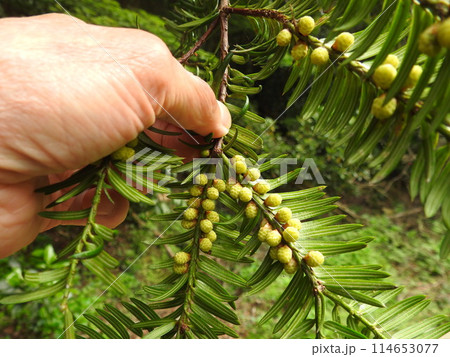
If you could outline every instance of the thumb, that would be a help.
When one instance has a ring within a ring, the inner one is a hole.
[[[191,130],[203,136],[213,133],[213,137],[221,137],[227,134],[231,125],[231,117],[229,112],[224,104],[216,100],[213,90],[209,86],[206,82],[186,70],[174,59],[171,72],[165,87],[166,93],[162,107],[156,109],[156,117],[170,123],[181,127],[187,130]]]

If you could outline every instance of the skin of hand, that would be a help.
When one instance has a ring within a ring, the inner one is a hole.
[[[0,69],[0,258],[10,255],[33,241],[37,234],[59,224],[37,216],[55,196],[49,197],[35,193],[35,189],[66,178],[75,170],[108,155],[136,137],[141,132],[152,125],[170,130],[192,130],[203,136],[212,132],[216,138],[225,135],[231,124],[230,114],[223,104],[217,102],[213,92],[207,84],[184,69],[171,54],[162,40],[149,33],[134,29],[112,28],[90,25],[66,15],[50,14],[26,18],[6,18],[0,20]],[[114,204],[102,196],[97,221],[112,228],[122,222],[128,210],[128,203],[117,194],[111,192]],[[58,210],[76,210],[89,207],[93,192],[88,192],[54,208]],[[179,155],[187,157],[193,154],[176,140],[152,134],[152,138],[166,146],[176,148]],[[65,224],[83,224],[81,220]]]

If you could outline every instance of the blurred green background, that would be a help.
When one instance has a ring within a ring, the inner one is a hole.
[[[448,261],[440,261],[438,251],[444,228],[439,218],[425,219],[419,202],[411,202],[407,191],[409,162],[412,158],[405,157],[402,164],[385,182],[375,185],[367,184],[372,172],[366,167],[346,168],[342,161],[342,150],[327,138],[313,134],[314,120],[299,122],[296,117],[301,100],[265,134],[265,152],[270,152],[273,157],[287,152],[296,154],[300,164],[307,158],[313,158],[326,183],[328,194],[342,196],[339,211],[348,215],[347,222],[363,223],[365,227],[361,230],[343,235],[341,239],[350,239],[359,236],[374,236],[378,238],[366,250],[329,259],[329,264],[381,264],[393,275],[392,280],[407,287],[400,297],[426,293],[434,301],[423,316],[448,312],[449,289],[447,282]],[[170,1],[134,0],[60,0],[69,13],[87,22],[108,26],[139,27],[160,36],[173,51],[177,48],[177,39],[165,29],[163,17],[170,16]],[[0,260],[0,294],[15,293],[33,288],[30,284],[25,284],[22,277],[25,270],[39,270],[55,266],[55,251],[59,251],[78,232],[77,228],[60,227],[39,236],[35,242],[10,258]],[[0,338],[56,338],[63,330],[63,319],[58,309],[60,297],[56,296],[45,300],[12,306],[0,306]],[[157,213],[168,212],[177,204],[160,195],[158,206],[150,208],[136,205],[132,207],[116,241],[107,247],[108,252],[122,262],[117,273],[124,270],[147,246],[144,242],[165,230],[163,225],[150,222],[148,218]],[[244,297],[237,302],[241,323],[237,332],[244,338],[272,338],[270,323],[261,327],[256,322],[267,311],[289,281],[286,275],[255,296]],[[256,132],[262,132],[285,107],[286,99],[281,94],[291,64],[287,61],[277,74],[262,82],[264,90],[254,98],[253,109],[267,119],[265,124],[247,126]],[[169,272],[162,270],[152,270],[150,266],[165,259],[172,253],[170,247],[153,247],[120,277],[131,292],[138,292],[143,284],[150,285],[157,282]],[[105,302],[117,305],[121,297],[109,291],[97,300],[105,286],[85,269],[77,278],[71,302],[75,317],[92,304],[91,310]],[[35,15],[50,12],[65,12],[52,0],[0,0],[0,17]],[[257,268],[258,263],[247,266],[230,267],[245,277],[249,277]],[[245,36],[246,24],[233,22],[232,32],[236,37]],[[315,181],[305,181],[304,187],[316,185]],[[255,258],[261,259],[264,252],[259,252]],[[278,174],[275,170],[267,174],[274,176]]]

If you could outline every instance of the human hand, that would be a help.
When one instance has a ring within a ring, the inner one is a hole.
[[[50,14],[27,18],[8,18],[0,20],[0,40],[2,47],[0,54],[0,196],[0,258],[12,254],[32,241],[39,232],[51,228],[55,224],[36,215],[53,199],[34,192],[37,188],[66,177],[70,171],[78,169],[111,153],[133,139],[146,128],[154,124],[172,130],[179,126],[206,136],[212,132],[216,138],[226,134],[231,123],[230,114],[223,104],[217,102],[212,91],[207,84],[184,69],[176,60],[161,40],[155,36],[140,30],[104,27],[89,25],[65,15]],[[106,199],[100,202],[98,222],[112,227],[124,220],[129,204],[113,192],[114,205]],[[58,209],[78,210],[89,206],[91,191],[61,205]],[[161,144],[178,149],[178,154],[183,156],[177,141],[166,142]],[[161,142],[163,137],[155,137]]]

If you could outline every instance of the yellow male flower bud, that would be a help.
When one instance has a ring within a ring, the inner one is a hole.
[[[270,257],[274,260],[278,260],[278,247],[270,247],[269,252]]]
[[[389,54],[384,61],[383,64],[389,64],[393,66],[396,70],[398,67],[400,62],[397,56],[392,54]]]
[[[181,226],[186,229],[190,229],[194,227],[197,223],[197,222],[196,218],[195,220],[182,220],[181,222]]]
[[[232,186],[231,187],[229,192],[231,197],[235,199],[238,199],[239,197],[239,195],[242,189],[242,186],[238,183],[237,183]]]
[[[181,265],[187,263],[191,260],[191,256],[189,253],[183,252],[177,252],[173,257],[175,264],[177,264]]]
[[[245,210],[245,214],[247,218],[251,219],[256,217],[258,212],[258,209],[257,205],[253,202],[249,202],[246,207]]]
[[[304,36],[308,36],[314,29],[315,25],[315,22],[313,18],[309,16],[304,16],[299,19],[297,27],[299,32]]]
[[[213,182],[213,187],[217,189],[220,192],[224,192],[226,189],[226,185],[224,181],[220,179],[214,179]]]
[[[206,216],[207,219],[214,223],[220,222],[220,218],[219,214],[215,211],[207,211]]]
[[[278,247],[277,257],[279,261],[283,264],[286,264],[292,259],[293,253],[290,247],[288,246],[283,246],[279,248]]]
[[[282,29],[278,34],[276,38],[276,41],[279,47],[285,47],[289,45],[291,41],[292,37],[292,35],[290,31],[286,29]]]
[[[214,200],[208,199],[206,199],[202,201],[202,208],[207,211],[212,211],[214,210],[216,205]]]
[[[395,68],[390,64],[383,64],[376,68],[376,69],[372,77],[374,81],[377,86],[383,89],[388,89],[391,85],[395,78],[397,74],[397,72]]]
[[[246,175],[246,179],[249,181],[254,181],[258,180],[261,176],[260,170],[257,168],[251,168],[247,171]]]
[[[236,161],[233,165],[233,167],[236,173],[238,174],[242,174],[246,172],[247,172],[247,166],[245,162],[243,161]]]
[[[294,274],[298,269],[298,263],[293,257],[288,263],[284,264],[284,269],[286,273],[290,274]]]
[[[201,204],[201,199],[197,197],[191,197],[187,202],[188,207],[195,208],[199,208]]]
[[[269,246],[274,247],[281,243],[282,237],[281,239],[281,235],[277,230],[273,230],[269,232],[266,239],[266,242]]]
[[[175,274],[177,274],[181,275],[187,273],[189,266],[186,262],[185,264],[174,264],[173,266],[173,270]]]
[[[289,219],[286,224],[284,228],[290,227],[297,228],[295,229],[300,230],[302,226],[301,221],[299,219],[293,218],[294,219]]]
[[[211,242],[215,242],[217,240],[217,236],[216,232],[212,230],[208,233],[204,235],[204,238],[206,238],[210,240]]]
[[[206,174],[200,174],[194,177],[194,183],[201,186],[205,186],[208,182],[208,178],[207,178]]]
[[[318,251],[311,251],[306,255],[305,255],[303,259],[304,259],[307,265],[311,267],[316,267],[322,265],[324,261],[324,257],[322,253]]]
[[[211,232],[213,229],[213,224],[210,220],[206,219],[204,219],[200,221],[200,228],[202,232],[207,233]]]
[[[329,54],[328,50],[324,47],[318,47],[312,51],[310,58],[312,64],[320,67],[323,66],[328,63],[329,59]]]
[[[297,228],[291,227],[287,227],[283,232],[283,237],[286,242],[294,242],[298,240],[299,236],[299,231]]]
[[[384,101],[385,99],[385,95],[381,95],[381,96],[375,99],[374,100],[372,106],[372,113],[376,118],[381,119],[386,119],[390,117],[395,113],[397,105],[397,101],[396,98],[391,99],[387,104],[383,106]]]
[[[190,195],[196,197],[200,196],[203,192],[203,187],[198,185],[193,185],[189,190]]]
[[[198,210],[194,208],[187,208],[184,212],[184,219],[187,220],[193,220],[197,218],[198,216]]]
[[[214,187],[209,187],[207,190],[207,197],[212,200],[217,200],[219,196],[219,191]]]
[[[125,146],[117,150],[111,154],[111,158],[114,160],[121,161],[126,161],[131,158],[135,155],[135,153],[134,149]]]
[[[265,199],[264,204],[269,207],[275,207],[279,206],[282,202],[282,198],[281,195],[277,194],[269,194],[267,198]]]
[[[199,248],[204,252],[209,252],[211,250],[213,243],[207,238],[201,238],[199,242]]]
[[[284,208],[279,209],[275,217],[279,222],[284,223],[291,219],[292,217],[292,210],[286,207],[282,207]]]
[[[337,36],[333,45],[332,48],[337,51],[342,52],[347,51],[354,42],[354,37],[351,33],[347,32],[343,32]]]
[[[253,185],[253,190],[259,194],[262,195],[266,193],[270,190],[270,185],[265,181],[260,181]]]
[[[243,202],[247,202],[251,201],[253,194],[251,189],[247,187],[243,187],[245,188],[242,188],[239,194],[239,199]]]
[[[294,60],[300,60],[307,56],[308,52],[308,46],[307,44],[303,42],[299,42],[292,48],[291,53],[292,56]]]

